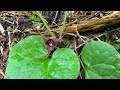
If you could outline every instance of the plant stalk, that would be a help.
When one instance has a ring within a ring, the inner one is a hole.
[[[48,31],[51,35],[52,37],[56,38],[54,34],[55,33],[52,33],[50,28],[43,17],[42,16],[40,12],[39,11],[35,11],[35,12],[40,18],[44,24]]]
[[[62,28],[60,32],[60,38],[61,38],[63,33],[66,21],[68,13],[68,11],[65,11],[63,22]]]

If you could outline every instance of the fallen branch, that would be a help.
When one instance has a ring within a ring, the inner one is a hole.
[[[64,34],[67,33],[76,33],[76,28],[79,33],[80,33],[88,31],[95,30],[97,29],[102,30],[101,28],[113,25],[120,23],[120,11],[115,11],[111,14],[106,16],[104,16],[101,18],[95,18],[85,21],[80,21],[76,23],[76,22],[71,23],[73,24],[69,24],[65,25],[65,29],[64,27],[65,31],[64,29]],[[57,27],[59,28],[54,28],[53,27],[52,32],[59,33],[60,33],[61,27]],[[50,34],[50,33],[46,31],[41,33],[45,36],[51,35]]]

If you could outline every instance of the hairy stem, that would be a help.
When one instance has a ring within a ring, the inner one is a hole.
[[[54,33],[52,33],[50,28],[43,17],[42,16],[40,12],[39,11],[35,11],[35,12],[40,18],[44,24],[48,31],[51,35],[53,37],[55,37]]]
[[[63,22],[62,28],[60,32],[60,38],[61,38],[64,30],[66,19],[67,19],[68,11],[65,11]]]

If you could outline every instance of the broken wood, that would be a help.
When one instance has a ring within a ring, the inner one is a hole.
[[[106,16],[104,16],[101,18],[93,18],[89,20],[85,21],[78,21],[80,22],[74,21],[72,24],[72,22],[69,24],[65,25],[65,29],[64,27],[65,31],[64,29],[64,34],[67,33],[76,33],[76,30],[80,33],[88,31],[95,30],[97,29],[102,30],[101,28],[113,25],[120,23],[120,11],[115,11],[111,14]],[[61,29],[61,27],[56,27],[58,28],[54,28],[53,27],[52,32],[58,33],[58,35]],[[43,34],[45,36],[49,36],[50,35],[49,32],[45,31],[46,32],[41,32],[41,34]]]

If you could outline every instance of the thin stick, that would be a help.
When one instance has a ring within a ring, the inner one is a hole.
[[[76,40],[75,40],[75,49],[74,50],[75,50],[75,53],[77,54],[78,58],[80,60],[78,53],[77,53],[76,44],[78,44],[76,43]],[[79,73],[80,78],[82,79],[81,73]],[[75,38],[74,38],[75,39]]]
[[[0,51],[2,55],[0,56],[3,56],[3,48],[1,44],[0,49]]]
[[[9,51],[11,48],[11,41],[10,36],[10,32],[8,30],[9,42]]]
[[[58,15],[58,11],[56,11],[56,14],[54,19],[51,25],[52,27],[53,24],[53,22],[54,24]]]
[[[83,68],[84,72],[86,72],[85,66],[84,65],[81,59],[79,58],[81,65]],[[79,56],[80,58],[81,54],[81,52]]]

